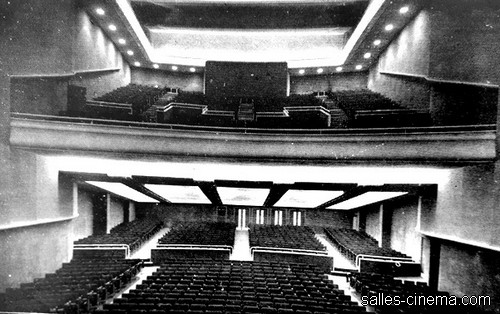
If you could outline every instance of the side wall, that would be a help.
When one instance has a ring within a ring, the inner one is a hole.
[[[413,78],[385,75],[380,72],[391,72],[402,73],[417,76],[428,76],[429,72],[430,38],[430,14],[424,10],[418,14],[415,18],[384,51],[380,56],[378,61],[375,66],[370,69],[368,80],[368,88],[401,103],[404,107],[425,110],[429,108],[429,88],[427,82]]]
[[[180,90],[194,92],[204,92],[204,77],[203,73],[181,73],[170,71],[135,68],[132,68],[131,81],[132,83],[139,84],[164,86],[174,88],[179,88]]]
[[[367,87],[403,104],[405,107],[429,111],[435,125],[495,124],[498,99],[498,77],[500,77],[499,69],[496,65],[496,55],[499,45],[497,38],[500,33],[499,22],[494,17],[500,13],[500,5],[486,1],[461,1],[439,0],[424,8],[387,47],[370,71]]]
[[[90,206],[88,197],[80,197],[81,215],[75,219],[73,210],[71,186],[63,192],[59,190],[58,165],[51,162],[49,157],[18,149],[12,149],[9,144],[10,112],[23,108],[31,112],[55,114],[67,107],[67,85],[76,71],[101,70],[111,67],[118,68],[111,76],[97,76],[82,84],[90,87],[90,80],[94,86],[108,89],[130,82],[126,74],[128,66],[122,62],[121,57],[106,37],[95,43],[98,30],[89,23],[85,13],[81,12],[75,0],[47,1],[26,0],[0,3],[0,26],[2,30],[0,37],[0,120],[0,205],[0,249],[3,253],[0,257],[0,292],[9,287],[14,287],[54,271],[71,258],[72,233],[77,237],[88,236],[92,226],[88,222]],[[35,82],[26,85],[24,79]],[[32,89],[26,94],[21,89]]]
[[[367,88],[367,72],[362,72],[360,73],[345,73],[325,75],[309,76],[294,76],[290,77],[290,94],[309,94],[318,91],[337,91],[342,90],[365,89]]]
[[[470,296],[487,296],[491,298],[491,304],[484,307],[491,310],[497,309],[500,304],[500,252],[483,249],[447,241],[441,242],[439,273],[439,290],[449,291],[454,295],[461,297],[465,295]]]

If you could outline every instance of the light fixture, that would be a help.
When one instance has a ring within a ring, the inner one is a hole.
[[[378,39],[373,42],[373,43],[375,46],[379,46],[381,44],[381,40]]]
[[[105,11],[101,8],[98,8],[95,10],[98,15],[105,15]]]
[[[158,69],[159,67],[159,65],[157,64],[153,64],[153,68]]]
[[[191,71],[189,72],[196,72],[196,69],[193,67],[192,66],[189,70]]]
[[[128,50],[127,53],[127,54],[131,56],[135,54],[134,53],[132,50]]]
[[[367,59],[369,59],[371,57],[371,53],[368,52],[364,54],[364,58]]]
[[[393,24],[389,24],[385,26],[385,30],[388,31],[394,30],[392,29],[394,28]]]
[[[322,68],[318,68],[317,71],[318,75],[319,74],[323,73],[323,69]]]
[[[117,29],[117,28],[114,24],[111,24],[107,27],[112,31],[116,31]]]
[[[362,65],[356,65],[355,69],[356,67],[356,70],[361,70],[362,69]]]
[[[340,67],[336,67],[336,71],[339,72],[340,72],[344,69],[343,68],[339,66]]]
[[[409,7],[407,6],[403,6],[405,7],[400,8],[399,12],[402,14],[404,14],[408,12],[409,11]]]
[[[118,43],[122,45],[126,44],[126,40],[122,38],[121,37],[118,41]]]
[[[175,71],[179,68],[178,67],[174,65],[175,66],[170,67],[173,68],[171,69]]]
[[[137,61],[133,63],[135,64],[134,65],[137,67],[138,67],[142,64],[141,63]]]
[[[386,192],[370,191],[372,192],[367,192],[347,200],[337,204],[328,207],[328,209],[347,210],[364,206],[378,202],[408,194],[408,192]]]
[[[299,74],[303,75],[305,72],[305,70],[304,69],[300,69],[299,72]]]

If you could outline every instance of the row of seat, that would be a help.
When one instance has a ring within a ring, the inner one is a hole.
[[[54,273],[46,274],[45,278],[37,278],[33,282],[21,284],[20,288],[8,288],[4,294],[0,294],[0,311],[21,312],[64,312],[65,314],[84,313],[95,307],[101,302],[110,297],[129,283],[140,270],[143,265],[142,260],[132,259],[127,260],[99,259],[73,259],[70,263],[65,263]]]
[[[339,313],[364,313],[365,309],[354,302],[333,284],[322,271],[311,265],[295,263],[275,262],[216,261],[210,260],[172,260],[166,262],[155,272],[133,290],[124,294],[121,299],[114,300],[113,304],[106,304],[97,313],[192,313]]]
[[[139,248],[144,243],[157,233],[163,227],[163,222],[159,220],[151,218],[146,219],[139,219],[129,222],[122,223],[111,229],[109,234],[99,235],[93,235],[79,240],[74,243],[78,245],[85,244],[121,244],[130,246],[130,251],[132,252]]]
[[[298,249],[305,250],[326,251],[326,247],[320,243],[318,239],[316,239],[314,230],[307,226],[282,226],[260,225],[252,225],[249,230],[250,246],[253,247],[268,247],[277,248]]]
[[[354,263],[357,256],[362,254],[367,255],[381,256],[388,257],[409,258],[408,256],[395,250],[388,248],[383,248],[379,247],[378,242],[370,236],[364,232],[345,228],[325,228],[325,233],[330,240],[343,255]]]
[[[182,223],[178,224],[174,227],[157,242],[160,244],[182,244],[205,245],[224,245],[233,247],[234,241],[236,224],[232,223],[220,222],[189,222],[187,223]]]
[[[391,276],[372,273],[366,273],[354,272],[349,275],[348,279],[351,287],[359,293],[368,305],[375,307],[377,313],[399,313],[403,314],[408,313],[414,314],[433,313],[437,313],[441,311],[445,313],[450,312],[464,314],[495,313],[483,310],[475,306],[465,306],[458,303],[453,306],[451,302],[447,304],[450,296],[447,292],[435,290],[431,288],[424,282],[402,281]],[[403,301],[395,304],[381,302],[381,295],[386,301],[387,299]],[[426,303],[427,297],[431,297],[434,299],[441,298],[439,302],[433,302],[434,304]]]

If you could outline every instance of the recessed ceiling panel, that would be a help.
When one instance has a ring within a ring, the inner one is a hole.
[[[150,203],[158,203],[159,201],[148,196],[131,188],[124,184],[117,182],[88,181],[85,182],[115,194],[123,197],[137,202]]]
[[[269,193],[269,189],[251,188],[244,188],[222,187],[217,187],[218,192],[221,200],[223,204],[228,205],[237,205],[258,206],[262,206],[264,203]]]
[[[144,186],[157,194],[174,203],[182,203],[205,204],[211,204],[210,200],[206,196],[200,189],[198,186],[190,186],[168,185],[148,184]]]
[[[292,207],[309,208],[313,208],[318,206],[343,194],[343,191],[336,191],[314,190],[297,190],[291,189],[286,192],[283,196],[274,206],[279,207]]]
[[[407,194],[407,192],[377,192],[371,191],[373,192],[367,192],[358,196],[352,198],[340,203],[328,207],[328,209],[347,210],[356,208],[360,207],[381,201],[397,197],[403,195]]]

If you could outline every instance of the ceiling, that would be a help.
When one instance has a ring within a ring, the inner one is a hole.
[[[307,1],[285,0],[266,1],[260,0],[146,0],[139,1],[118,0],[90,0],[82,2],[91,17],[115,43],[131,66],[182,72],[204,72],[205,61],[274,62],[288,62],[290,75],[313,75],[367,70],[376,60],[383,50],[420,9],[419,0],[332,0],[328,1],[312,0]]]
[[[65,173],[78,182],[88,184],[106,191],[137,202],[150,203],[193,204],[209,204],[219,206],[227,205],[234,206],[259,206],[279,208],[324,209],[348,210],[362,207],[371,204],[407,195],[422,195],[429,192],[433,185],[423,184],[394,184],[374,185],[340,184],[309,182],[298,182],[286,184],[264,181],[237,181],[229,180],[197,181],[190,178],[148,177],[142,176],[120,177],[112,177],[103,174],[79,173]]]
[[[217,206],[263,206],[267,208],[291,208],[314,209],[350,210],[389,199],[400,198],[409,195],[423,195],[430,192],[434,193],[438,184],[448,184],[450,176],[450,169],[421,166],[417,167],[401,166],[355,166],[301,165],[275,163],[269,164],[237,162],[231,163],[189,161],[183,162],[179,161],[127,160],[62,156],[55,156],[48,159],[50,167],[77,183],[97,191],[108,192],[137,202],[183,204],[207,204]]]

